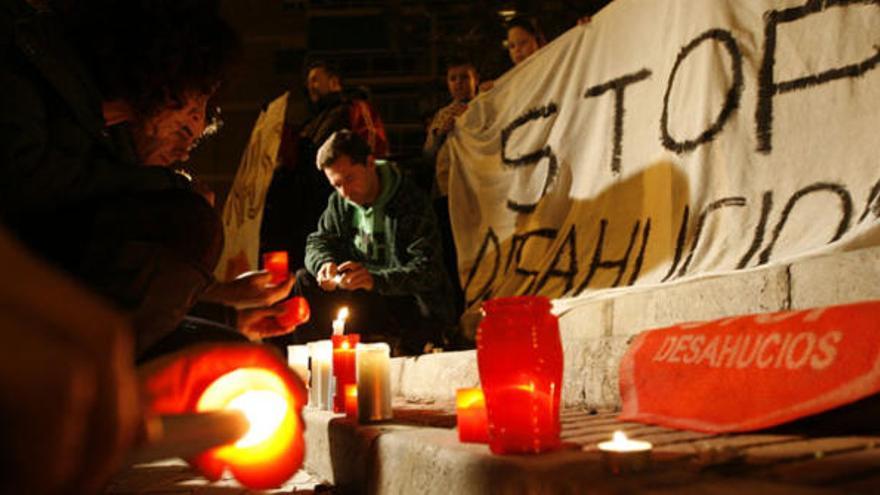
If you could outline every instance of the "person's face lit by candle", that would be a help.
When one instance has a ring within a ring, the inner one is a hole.
[[[340,155],[337,159],[323,169],[326,176],[331,186],[345,199],[361,206],[368,206],[376,200],[381,190],[373,156],[367,157],[366,163],[357,164],[353,162],[348,155]]]
[[[450,66],[447,70],[447,85],[450,95],[455,102],[466,102],[474,98],[476,94],[478,83],[478,79],[476,71],[473,66],[467,64],[462,65]]]
[[[513,26],[508,31],[507,44],[510,57],[515,66],[536,52],[540,47],[539,41],[535,36],[519,26]]]
[[[132,135],[136,153],[140,162],[147,165],[168,166],[188,160],[191,152],[198,139],[202,137],[208,127],[207,118],[207,108],[210,95],[199,93],[190,93],[180,102],[174,102],[152,115],[134,121],[132,127]]]

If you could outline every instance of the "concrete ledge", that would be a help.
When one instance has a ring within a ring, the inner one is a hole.
[[[392,425],[356,425],[341,416],[326,412],[306,410],[305,414],[306,424],[306,468],[331,482],[343,493],[379,493],[445,495],[547,493],[583,493],[583,488],[603,473],[595,455],[578,449],[555,452],[538,456],[496,456],[491,454],[487,445],[459,443],[456,429]]]
[[[739,272],[728,275],[662,286],[602,299],[566,302],[567,309],[560,317],[560,329],[565,355],[565,367],[562,394],[563,406],[603,409],[616,409],[620,404],[617,382],[618,365],[630,339],[642,331],[690,321],[707,320],[742,314],[768,312],[847,303],[870,299],[880,299],[880,247],[811,258],[789,265]],[[479,380],[475,350],[392,359],[392,394],[411,402],[452,402],[457,388],[478,386]]]

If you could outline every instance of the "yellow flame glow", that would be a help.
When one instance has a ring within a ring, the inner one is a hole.
[[[248,432],[235,443],[235,447],[244,448],[260,444],[270,438],[279,428],[287,412],[287,402],[278,393],[262,390],[248,391],[234,398],[227,404],[226,409],[239,410],[243,412],[250,425]]]

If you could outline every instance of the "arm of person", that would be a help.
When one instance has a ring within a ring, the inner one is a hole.
[[[8,283],[0,284],[0,325],[10,344],[0,347],[0,400],[4,405],[4,420],[0,426],[4,444],[7,477],[0,477],[0,493],[97,493],[119,466],[141,430],[144,420],[138,398],[138,385],[133,362],[132,338],[127,321],[96,297],[31,256],[14,240],[0,229],[0,269]]]
[[[295,282],[295,277],[288,277],[286,281],[277,285],[271,284],[272,274],[266,271],[258,271],[254,272],[247,272],[228,282],[215,282],[200,296],[200,300],[208,302],[221,304],[235,308],[239,310],[272,306],[288,296]]]
[[[92,139],[85,127],[71,124],[70,129],[50,130],[47,111],[48,104],[29,81],[22,77],[8,73],[0,75],[0,84],[4,89],[0,94],[0,173],[4,179],[0,183],[0,212],[25,212],[49,204],[62,204],[109,192],[144,191],[189,188],[189,180],[169,169],[158,167],[141,167],[92,156],[84,147]]]
[[[349,258],[350,254],[349,244],[352,240],[346,238],[346,232],[350,231],[344,209],[344,201],[334,192],[328,200],[328,206],[320,217],[316,231],[309,235],[306,241],[305,258],[306,269],[313,275],[317,277],[322,271],[322,267],[329,263],[337,264]],[[334,270],[329,276],[336,275]]]
[[[397,222],[397,230],[395,234],[395,242],[407,261],[397,267],[382,267],[370,265],[365,266],[372,276],[374,288],[377,292],[387,295],[405,295],[437,288],[442,284],[443,277],[446,277],[442,262],[442,246],[435,216],[427,200],[411,191],[406,205],[401,205],[401,216]]]

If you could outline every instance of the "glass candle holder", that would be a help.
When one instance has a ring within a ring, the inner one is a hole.
[[[262,257],[263,264],[263,268],[271,274],[270,283],[275,284],[283,283],[289,276],[289,270],[288,253],[285,251],[274,251],[264,253]]]
[[[459,438],[460,442],[488,443],[487,418],[487,414],[484,395],[482,389],[478,388],[462,388],[456,390],[456,415]]]
[[[492,452],[497,454],[536,453],[557,449],[560,445],[560,431],[559,408],[563,368],[563,355],[557,319],[550,311],[551,305],[545,296],[518,296],[491,300],[483,304],[484,317],[479,326],[477,334],[477,354],[480,377],[487,408],[489,445]]]
[[[333,408],[334,412],[345,412],[345,387],[350,384],[357,384],[356,367],[356,347],[360,340],[359,334],[348,334],[346,335],[335,335],[331,336],[333,349],[333,375],[335,380],[334,403]]]
[[[357,370],[357,384],[358,418],[360,422],[382,421],[392,419],[390,375],[390,347],[384,343],[374,343],[372,344],[358,344],[356,348],[357,354],[356,366]]]
[[[358,413],[357,392],[357,384],[349,384],[345,386],[345,409],[346,417],[350,419],[357,420]]]

